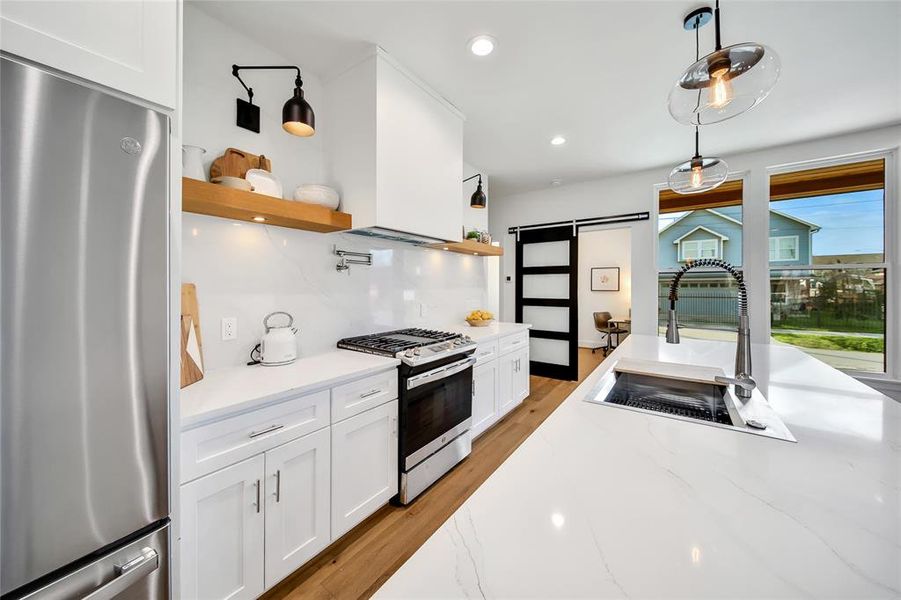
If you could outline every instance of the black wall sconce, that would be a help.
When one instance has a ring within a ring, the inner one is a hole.
[[[290,134],[302,137],[309,137],[315,134],[315,117],[313,109],[304,98],[300,68],[296,66],[246,66],[232,65],[232,75],[237,78],[248,94],[248,101],[237,98],[237,110],[236,125],[256,133],[260,133],[260,111],[259,106],[253,104],[253,89],[247,86],[240,76],[238,71],[245,70],[296,70],[295,84],[293,96],[284,103],[282,114],[283,120],[283,129]]]
[[[478,177],[478,182],[476,191],[472,195],[470,204],[471,208],[485,208],[487,203],[487,199],[486,195],[482,189],[482,181],[481,174],[477,174],[463,180],[464,183],[477,177]]]

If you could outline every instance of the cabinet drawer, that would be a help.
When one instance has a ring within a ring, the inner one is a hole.
[[[322,390],[250,412],[183,432],[181,436],[181,482],[187,482],[306,434],[329,425],[329,390]]]
[[[499,342],[499,354],[503,355],[514,350],[516,350],[528,345],[529,333],[527,330],[501,338]]]
[[[331,416],[332,424],[394,399],[398,398],[398,374],[396,368],[332,388]]]
[[[487,341],[478,345],[474,355],[476,359],[476,364],[483,364],[496,359],[498,355],[498,340]]]

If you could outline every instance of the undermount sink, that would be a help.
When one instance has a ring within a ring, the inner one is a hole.
[[[759,393],[744,401],[739,401],[727,385],[716,382],[713,378],[724,373],[718,368],[622,358],[614,366],[591,390],[585,400],[592,403],[739,431],[793,442],[797,441],[781,420]]]

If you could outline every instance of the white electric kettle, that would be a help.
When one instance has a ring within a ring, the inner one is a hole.
[[[260,344],[260,363],[265,366],[276,366],[289,364],[297,360],[297,345],[295,336],[298,330],[293,327],[293,316],[286,312],[278,311],[268,314],[263,321],[265,331]],[[269,320],[276,315],[285,315],[289,320],[286,325],[270,325]]]

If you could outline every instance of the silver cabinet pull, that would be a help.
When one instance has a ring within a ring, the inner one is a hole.
[[[116,577],[86,596],[83,600],[112,600],[137,582],[151,573],[159,567],[159,556],[156,550],[148,547],[143,547],[139,556],[121,565],[115,567]]]
[[[396,416],[392,418],[393,426],[393,436],[396,440],[397,436],[397,418]]]
[[[260,502],[260,492],[261,482],[258,478],[255,483],[256,493],[256,500],[254,504],[256,508],[256,513],[260,513],[261,509]]]
[[[250,433],[248,437],[252,439],[281,429],[285,426],[279,423],[278,425],[273,425],[265,429],[258,431]]]
[[[276,471],[276,481],[275,500],[277,504],[280,500],[280,469]]]
[[[381,392],[382,390],[377,388],[369,391],[360,395],[360,398],[367,398],[377,394]]]

